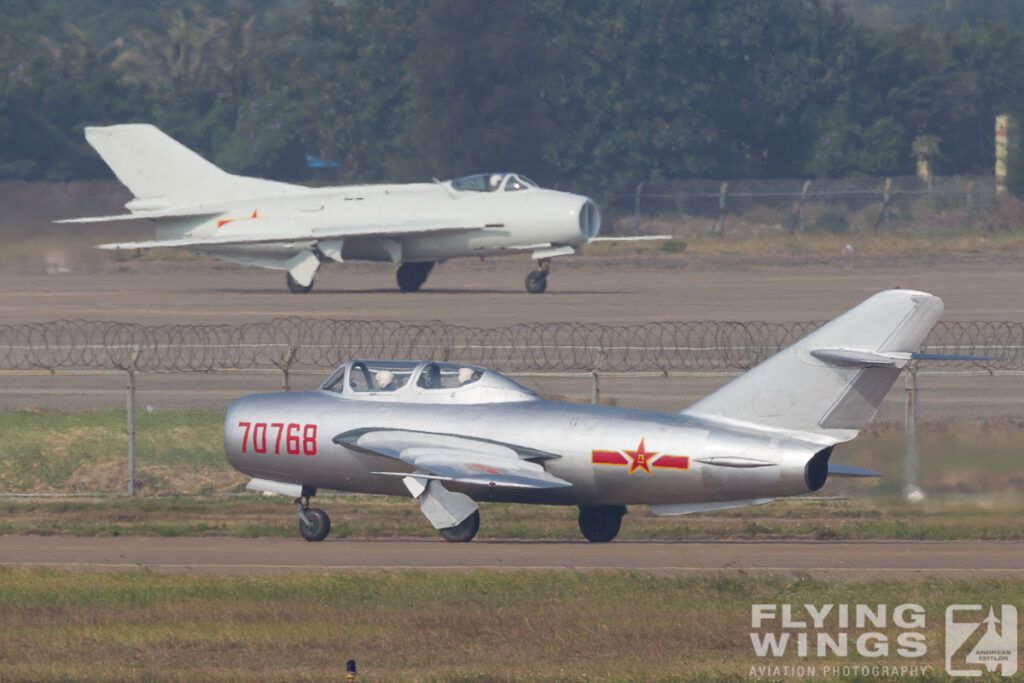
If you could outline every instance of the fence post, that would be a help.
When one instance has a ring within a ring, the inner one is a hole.
[[[599,348],[592,371],[592,383],[591,404],[597,405],[600,400],[600,392],[599,373],[602,363],[605,351],[603,348]]]
[[[796,229],[798,229],[799,234],[805,234],[805,204],[808,191],[812,181],[810,180],[806,180],[803,186],[799,202],[798,209]]]
[[[888,232],[890,228],[889,222],[891,187],[891,178],[886,178],[883,193],[883,205],[875,226],[876,232],[880,224],[884,224],[885,230]]]
[[[905,452],[903,497],[906,502],[915,503],[920,502],[925,497],[919,485],[918,474],[917,425],[917,384],[916,380],[917,366],[916,361],[912,361],[908,364],[905,382],[906,391],[905,418],[906,441]]]
[[[634,202],[634,213],[635,219],[634,230],[635,234],[640,234],[640,207],[641,195],[644,184],[642,180],[636,188]]]
[[[969,225],[973,225],[974,219],[974,210],[973,191],[975,182],[972,180],[967,182],[966,187],[966,211]]]
[[[719,235],[724,234],[724,225],[726,206],[726,195],[729,182],[725,180],[720,187],[719,206],[719,213],[715,229],[715,233]]]
[[[130,364],[127,371],[128,377],[126,406],[127,422],[127,433],[128,437],[127,450],[129,465],[128,496],[135,496],[135,474],[136,468],[135,455],[135,437],[136,433],[135,422],[135,381],[134,377],[141,346],[136,345],[133,350]]]
[[[286,392],[290,391],[290,366],[295,359],[296,351],[296,347],[293,345],[289,345],[287,353],[283,361],[279,367],[281,368],[283,374],[282,383],[282,390]]]

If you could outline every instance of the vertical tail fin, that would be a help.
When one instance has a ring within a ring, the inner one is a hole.
[[[105,127],[87,127],[84,132],[87,141],[135,197],[127,206],[134,211],[160,210],[178,206],[194,206],[213,201],[246,198],[262,193],[282,194],[294,186],[278,182],[229,174],[150,124],[121,124]]]
[[[943,309],[942,299],[926,293],[910,290],[887,290],[873,296],[686,409],[682,414],[709,420],[766,429],[817,435],[815,440],[832,443],[849,440],[874,417],[884,397],[937,320]]]

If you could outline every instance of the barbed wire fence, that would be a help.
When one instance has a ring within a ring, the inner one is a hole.
[[[313,319],[291,317],[238,325],[146,325],[99,321],[71,320],[0,326],[0,370],[95,370],[201,372],[232,369],[328,370],[353,357],[413,360],[451,360],[482,365],[504,372],[577,372],[597,369],[611,372],[744,371],[819,327],[823,322],[742,322],[688,321],[617,325],[574,323],[533,323],[494,328],[479,328],[435,322],[416,324],[382,321]],[[924,342],[924,352],[991,357],[982,361],[957,361],[950,366],[989,370],[1024,370],[1024,322],[939,321]]]

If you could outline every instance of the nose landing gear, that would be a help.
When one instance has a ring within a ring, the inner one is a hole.
[[[550,259],[545,258],[538,260],[539,269],[528,274],[525,280],[525,287],[528,292],[533,294],[542,293],[546,290],[547,279],[550,269]]]
[[[303,486],[302,497],[295,499],[299,520],[299,530],[302,537],[311,542],[318,542],[324,540],[330,531],[330,518],[323,509],[309,507],[309,499],[316,494],[316,489],[311,489]]]

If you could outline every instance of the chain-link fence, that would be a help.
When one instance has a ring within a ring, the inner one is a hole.
[[[146,495],[220,493],[239,490],[246,478],[231,470],[223,456],[221,429],[225,407],[234,399],[253,392],[315,389],[335,364],[354,357],[432,358],[479,362],[507,373],[547,398],[585,403],[592,402],[666,412],[679,411],[816,327],[818,323],[665,323],[619,327],[575,325],[536,325],[487,330],[432,325],[407,327],[392,323],[353,323],[355,332],[342,321],[275,321],[257,326],[150,327],[97,323],[58,323],[0,328],[0,493],[60,492],[65,493],[129,492]],[[1017,445],[1024,419],[1022,356],[1024,348],[1020,323],[939,323],[925,345],[929,352],[996,356],[1000,360],[923,364],[892,388],[868,433],[852,443],[843,461],[887,472],[886,488],[903,484],[905,450],[920,451],[920,468],[913,464],[913,477],[932,490],[987,491],[1024,488]],[[979,482],[971,471],[980,456],[1000,473]],[[134,445],[135,471],[129,465],[130,443]],[[916,418],[908,421],[908,404],[915,406]],[[856,449],[860,443],[874,444],[863,453]]]
[[[617,196],[607,208],[614,232],[621,234],[666,233],[681,237],[703,234],[764,234],[774,232],[792,233],[903,232],[922,230],[962,229],[980,224],[993,228],[1015,220],[1011,207],[998,201],[994,176],[962,177],[931,177],[927,182],[916,176],[886,178],[739,180],[687,180],[639,183],[632,194]]]

